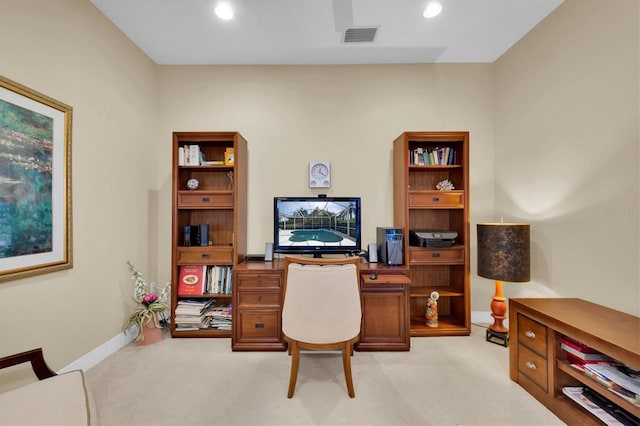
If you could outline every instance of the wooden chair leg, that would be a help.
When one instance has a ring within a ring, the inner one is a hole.
[[[292,357],[291,362],[291,368],[289,385],[287,398],[292,398],[295,388],[297,379],[299,363],[300,353],[298,342],[292,339],[289,343],[289,349]]]
[[[345,377],[348,393],[351,398],[355,398],[355,393],[352,378],[351,366],[350,361],[352,344],[346,341],[342,349],[343,361],[343,365]]]

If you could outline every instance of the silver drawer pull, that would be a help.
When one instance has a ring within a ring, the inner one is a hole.
[[[533,362],[528,362],[524,365],[526,365],[526,367],[532,370],[536,370],[537,367],[536,366]]]
[[[526,330],[528,331],[524,331],[526,332],[524,333],[526,337],[531,338],[532,338],[532,339],[536,337],[535,333],[533,331],[529,330]]]

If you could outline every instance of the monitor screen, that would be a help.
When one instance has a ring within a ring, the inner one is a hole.
[[[278,253],[299,254],[313,254],[317,256],[324,254],[334,254],[338,253],[359,254],[361,250],[361,199],[357,197],[274,197],[274,252]]]

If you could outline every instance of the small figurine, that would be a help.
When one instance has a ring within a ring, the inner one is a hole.
[[[437,301],[439,298],[439,293],[436,291],[432,291],[430,295],[427,300],[427,305],[425,317],[426,319],[426,325],[430,327],[438,327],[438,312]]]
[[[197,179],[193,178],[192,178],[188,180],[186,184],[187,189],[191,190],[195,190],[198,189],[199,185],[199,181]]]

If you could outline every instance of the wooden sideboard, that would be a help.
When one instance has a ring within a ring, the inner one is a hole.
[[[276,259],[272,262],[258,261],[245,261],[233,268],[233,310],[232,351],[254,351],[285,350],[287,346],[281,328],[281,315],[283,295],[284,262],[280,259]],[[360,340],[356,345],[356,350],[365,351],[406,351],[410,349],[409,280],[406,269],[402,267],[394,267],[373,263],[363,262],[360,266],[361,279],[360,280],[363,315]],[[376,279],[371,279],[370,274],[376,274]]]
[[[560,337],[565,336],[580,342],[636,370],[640,370],[640,318],[580,299],[570,298],[536,298],[524,299],[514,298],[509,301],[509,325],[511,330],[510,357],[510,377],[564,421],[569,424],[601,424],[598,419],[563,394],[563,387],[587,387],[640,419],[640,407],[618,396],[598,381],[573,368],[567,360],[566,353],[560,346]]]

